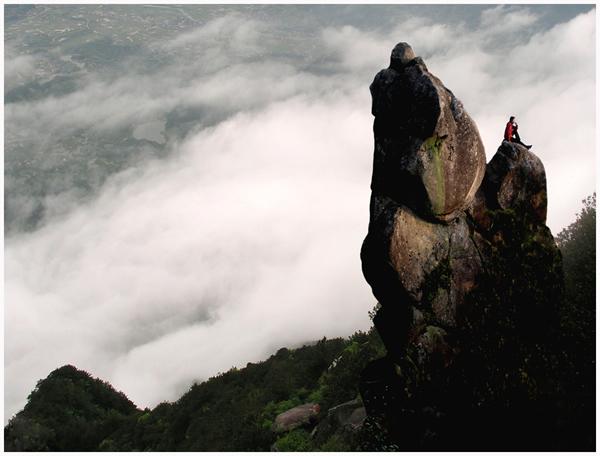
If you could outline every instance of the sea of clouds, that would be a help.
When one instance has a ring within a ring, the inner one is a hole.
[[[368,311],[376,304],[360,271],[359,249],[367,229],[372,143],[369,85],[376,72],[387,65],[391,49],[399,41],[408,41],[429,67],[458,96],[477,123],[490,159],[500,142],[508,115],[516,114],[522,137],[544,161],[548,179],[549,225],[555,234],[573,220],[581,199],[595,190],[595,9],[548,27],[535,27],[541,18],[538,10],[497,6],[484,9],[476,22],[447,24],[414,14],[383,31],[357,25],[323,26],[306,41],[306,48],[286,53],[272,22],[230,13],[150,47],[169,56],[168,64],[147,75],[132,62],[129,71],[108,76],[87,74],[74,93],[5,105],[6,131],[23,131],[23,125],[35,127],[36,135],[67,135],[82,128],[99,134],[160,119],[173,108],[190,107],[212,113],[211,121],[168,143],[166,158],[143,160],[110,177],[85,201],[67,194],[48,197],[46,217],[37,230],[12,232],[5,239],[5,421],[22,408],[36,381],[63,364],[72,364],[114,384],[142,408],[179,397],[191,384],[228,369],[264,359],[282,346],[293,346],[326,337],[345,336],[370,326]],[[35,64],[32,56],[13,54],[7,49],[4,75],[7,89],[22,84]],[[519,31],[529,28],[537,30],[523,38]]]

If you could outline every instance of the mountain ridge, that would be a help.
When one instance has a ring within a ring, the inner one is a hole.
[[[294,349],[282,348],[265,360],[218,374],[200,383],[194,383],[187,392],[174,402],[163,402],[152,408],[140,409],[109,384],[69,365],[57,369],[41,380],[29,397],[27,406],[11,419],[5,429],[5,450],[10,451],[61,451],[76,450],[131,451],[207,450],[218,451],[267,451],[277,444],[285,448],[291,444],[308,445],[310,437],[305,425],[282,435],[272,429],[276,416],[308,401],[318,401],[324,407],[316,423],[311,423],[310,429],[326,418],[329,408],[354,399],[358,394],[358,375],[368,361],[383,353],[383,348],[376,333],[372,330],[366,333],[358,332],[348,338],[321,339]],[[330,426],[318,436],[321,445],[347,448],[338,428]],[[57,396],[57,386],[69,385],[73,376],[81,380],[73,387]],[[94,384],[104,393],[90,398],[87,393]],[[107,406],[116,400],[131,405],[117,409]],[[101,418],[88,412],[99,408],[106,410]]]

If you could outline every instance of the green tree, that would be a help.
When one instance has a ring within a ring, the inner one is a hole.
[[[557,235],[557,241],[563,256],[563,264],[565,275],[565,282],[567,297],[571,304],[593,310],[595,306],[595,284],[596,244],[595,240],[596,222],[596,195],[595,193],[582,200],[583,207],[576,217],[575,221]]]
[[[596,226],[596,195],[595,193],[582,200],[583,207],[577,215],[575,221],[557,235],[557,240],[563,256],[563,264],[565,277],[566,299],[562,317],[562,348],[568,355],[571,365],[568,369],[566,385],[571,399],[565,404],[565,422],[572,423],[571,433],[577,437],[573,440],[580,442],[581,449],[594,447],[595,443],[595,333],[596,253],[595,230]]]
[[[28,401],[24,409],[11,419],[5,430],[5,446],[8,451],[57,451],[94,450],[109,435],[121,426],[127,418],[137,412],[135,405],[122,393],[116,391],[106,382],[93,378],[86,372],[79,370],[72,366],[66,365],[50,373],[47,378],[38,382],[36,387],[29,396]]]

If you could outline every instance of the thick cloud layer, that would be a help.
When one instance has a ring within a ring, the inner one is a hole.
[[[73,211],[65,220],[46,226],[33,234],[13,239],[6,251],[7,291],[6,298],[7,380],[22,376],[41,377],[58,364],[70,362],[111,380],[140,404],[151,404],[162,398],[172,398],[194,380],[247,361],[262,359],[278,347],[316,340],[324,335],[346,335],[357,328],[368,328],[367,312],[373,303],[356,262],[367,221],[355,206],[367,207],[369,154],[363,153],[370,145],[368,113],[360,112],[356,100],[325,100],[318,104],[301,97],[272,105],[260,114],[240,115],[200,133],[180,147],[177,158],[148,165],[138,176],[121,175],[110,181],[96,202]],[[24,396],[32,384],[26,384],[19,393]],[[349,138],[345,131],[363,133]]]
[[[25,138],[40,152],[48,138],[66,138],[84,131],[93,138],[118,137],[123,130],[165,141],[157,159],[157,144],[149,144],[112,171],[91,166],[86,149],[68,153],[38,152],[31,160],[35,170],[85,163],[85,180],[98,182],[83,199],[65,171],[43,188],[45,212],[42,226],[31,232],[12,231],[5,242],[5,419],[20,409],[37,380],[62,364],[71,363],[111,382],[142,407],[177,398],[192,382],[248,362],[263,359],[281,346],[291,346],[328,336],[342,336],[370,326],[367,314],[375,302],[360,272],[359,249],[367,228],[372,145],[369,85],[375,73],[387,64],[390,50],[397,41],[408,41],[429,66],[462,101],[478,124],[490,159],[499,143],[508,115],[516,114],[524,137],[544,161],[549,181],[549,224],[555,233],[571,221],[581,198],[594,191],[595,10],[547,27],[537,9],[489,7],[473,22],[441,22],[414,15],[380,29],[361,27],[359,23],[324,26],[308,37],[301,29],[281,39],[286,23],[235,13],[217,17],[167,39],[149,43],[145,51],[165,61],[148,72],[142,57],[130,55],[125,71],[104,73],[89,71],[78,74],[76,88],[61,95],[10,102],[5,108],[8,161],[11,145]],[[12,47],[6,63],[7,91],[32,79],[28,73],[43,56],[17,55]],[[24,176],[6,176],[14,209],[27,211],[37,196],[25,193]],[[171,117],[182,111],[202,114],[183,131]]]

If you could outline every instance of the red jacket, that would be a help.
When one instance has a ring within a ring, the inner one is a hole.
[[[511,141],[513,134],[513,124],[510,120],[506,125],[505,131],[504,134],[504,139],[507,141]]]

